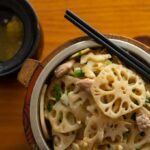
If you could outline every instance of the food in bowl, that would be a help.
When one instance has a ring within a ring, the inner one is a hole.
[[[40,119],[41,127],[45,140],[49,143],[49,147],[55,150],[129,150],[148,150],[150,146],[150,92],[149,83],[144,80],[140,75],[136,73],[133,69],[129,68],[116,57],[108,53],[108,51],[102,47],[98,48],[87,48],[76,53],[67,59],[54,70],[49,76],[42,89],[40,96]]]

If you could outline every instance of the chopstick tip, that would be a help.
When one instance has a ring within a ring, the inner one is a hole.
[[[65,14],[69,13],[70,11],[70,9],[66,9]]]
[[[72,15],[72,11],[70,9],[66,9],[64,16],[65,18],[69,18],[67,17],[69,14],[69,17],[71,13]]]

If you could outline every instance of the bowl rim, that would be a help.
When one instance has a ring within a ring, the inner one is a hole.
[[[81,38],[77,38],[74,40],[67,42],[58,48],[49,56],[49,62],[47,58],[44,62],[45,66],[35,83],[31,96],[30,111],[30,118],[31,128],[36,142],[39,148],[45,150],[50,150],[50,149],[46,143],[45,139],[43,137],[40,125],[39,116],[39,96],[43,85],[51,71],[66,58],[72,54],[82,49],[89,47],[95,47],[99,46],[95,41],[88,37],[79,37]],[[119,46],[126,49],[136,53],[136,54],[140,55],[140,57],[147,61],[150,65],[150,54],[146,53],[150,50],[150,48],[141,43],[131,39],[114,35],[106,35],[111,41],[115,43]],[[147,52],[143,51],[146,50]]]

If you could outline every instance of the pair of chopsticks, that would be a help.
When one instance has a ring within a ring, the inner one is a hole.
[[[138,59],[123,49],[119,47],[113,43],[103,35],[97,31],[84,21],[72,12],[69,10],[67,10],[64,17],[74,24],[91,37],[98,43],[103,45],[107,48],[110,53],[115,55],[123,61],[127,63],[129,66],[133,68],[139,73],[149,80],[150,80],[150,67],[143,63]]]

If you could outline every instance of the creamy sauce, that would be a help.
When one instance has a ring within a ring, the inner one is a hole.
[[[20,49],[22,45],[24,36],[24,31],[23,24],[20,19],[16,16],[13,16],[10,20],[6,19],[4,19],[4,20],[0,22],[0,62],[3,62],[8,60],[14,57],[16,54]]]

